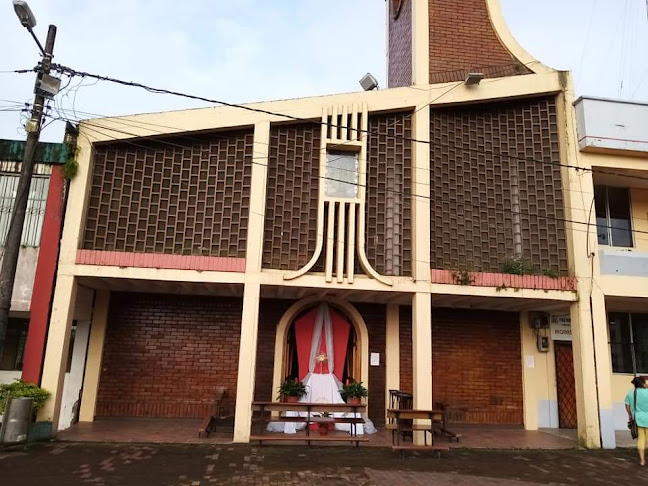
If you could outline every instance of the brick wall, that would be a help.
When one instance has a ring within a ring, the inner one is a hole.
[[[82,249],[94,250],[230,257],[245,257],[251,177],[253,134],[252,130],[233,130],[233,131],[186,136],[173,136],[150,140],[140,140],[136,143],[122,142],[94,146],[93,171]]]
[[[277,125],[271,126],[268,166],[263,256],[263,268],[287,270],[297,270],[305,265],[313,255],[317,242],[317,219],[319,174],[320,125],[312,123]]]
[[[367,327],[369,336],[369,356],[373,353],[380,353],[380,366],[369,366],[369,383],[364,385],[368,388],[369,393],[368,397],[369,401],[368,414],[372,421],[378,426],[382,426],[385,421],[385,379],[386,381],[385,360],[386,326],[386,306],[381,304],[370,304],[354,304],[356,308],[363,318]]]
[[[255,400],[264,401],[273,401],[277,399],[277,390],[272,390],[274,369],[274,357],[276,333],[276,329],[282,316],[295,301],[291,300],[269,299],[262,299],[260,304],[259,315],[259,324],[257,350],[256,377],[255,388]]]
[[[488,77],[499,77],[531,73],[529,69],[518,61],[504,46],[500,41],[490,21],[486,0],[430,0],[429,5],[430,22],[429,26],[430,30],[429,40],[430,44],[430,84],[462,80],[470,72],[482,72]]]
[[[431,267],[438,269],[499,272],[506,261],[514,256],[514,218],[512,198],[514,187],[518,190],[520,207],[519,218],[523,258],[530,263],[537,274],[549,271],[564,275],[568,272],[566,231],[563,220],[565,216],[562,189],[560,150],[555,96],[458,107],[443,107],[432,109],[430,114],[431,252]],[[517,175],[518,183],[514,184],[513,174]]]
[[[242,299],[200,296],[124,293],[112,293],[111,298],[96,412],[96,416],[203,417],[212,413],[215,386],[226,386],[225,414],[233,415],[237,381]]]
[[[389,19],[388,26],[388,87],[410,86],[412,81],[412,0],[390,0],[390,7],[387,14]]]
[[[411,137],[411,113],[403,112],[369,116],[367,152],[366,213],[366,250],[368,261],[377,272],[384,275],[411,276],[411,250],[412,246],[411,221],[412,143],[406,139]]]
[[[433,401],[450,404],[449,420],[453,422],[476,423],[523,424],[523,398],[519,317],[517,313],[434,308],[432,330],[433,370]],[[410,321],[401,320],[401,389],[412,391],[412,346]]]

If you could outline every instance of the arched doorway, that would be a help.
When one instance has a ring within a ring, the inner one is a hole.
[[[348,377],[368,384],[368,332],[364,321],[356,309],[350,303],[337,299],[318,299],[313,297],[300,300],[294,304],[284,313],[277,327],[275,342],[275,353],[273,379],[273,393],[277,390],[282,381],[287,377],[299,377],[299,368],[296,349],[295,322],[323,302],[327,303],[333,312],[347,320],[350,326],[343,369],[344,377]]]

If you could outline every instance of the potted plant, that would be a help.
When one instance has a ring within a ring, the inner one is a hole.
[[[16,379],[13,383],[0,385],[0,421],[1,423],[9,399],[24,398],[28,398],[32,400],[32,411],[33,415],[32,420],[33,421],[37,411],[41,408],[50,395],[50,393],[34,384],[28,383],[20,379]],[[38,440],[49,439],[51,435],[51,422],[37,422],[30,425],[29,436],[29,441]]]
[[[283,399],[283,401],[290,403],[295,403],[299,401],[307,392],[306,386],[302,382],[298,380],[293,378],[289,378],[282,382],[279,388],[279,397]]]
[[[324,435],[328,435],[329,430],[333,427],[333,423],[329,422],[320,422],[319,425],[319,434],[323,436]],[[322,412],[320,417],[329,418],[333,415],[329,412]]]
[[[20,379],[16,379],[15,381],[9,384],[4,384],[0,385],[0,414],[4,414],[5,408],[9,398],[29,398],[33,399],[32,410],[34,413],[38,411],[49,397],[50,393],[34,384],[27,383]]]
[[[346,400],[348,404],[356,405],[360,403],[361,399],[368,396],[368,392],[366,388],[362,385],[362,382],[350,381],[342,387],[340,391],[342,398]]]

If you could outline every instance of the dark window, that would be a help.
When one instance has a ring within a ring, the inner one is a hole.
[[[608,314],[609,334],[613,372],[622,373],[648,373],[648,314],[612,312]]]
[[[18,371],[22,370],[24,349],[27,336],[28,324],[28,320],[11,318],[8,323],[5,341],[0,362],[0,370],[9,371]]]
[[[629,192],[628,188],[604,186],[595,186],[595,199],[598,240],[599,244],[620,247],[633,247]]]

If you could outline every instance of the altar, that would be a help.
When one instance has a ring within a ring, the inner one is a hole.
[[[306,386],[306,394],[298,400],[304,404],[319,404],[342,405],[346,403],[341,394],[342,381],[345,377],[345,367],[351,326],[347,319],[323,302],[296,319],[294,323],[294,335],[298,367],[296,378]],[[366,413],[366,406],[362,412],[355,410],[333,410],[326,413],[339,420],[334,420],[334,429],[360,435],[376,433],[376,429]],[[294,409],[296,410],[284,410],[281,415],[288,420],[282,421],[271,421],[266,429],[271,432],[282,432],[286,434],[293,434],[307,427],[312,420],[301,421],[297,418],[313,418],[321,415],[322,411]]]

